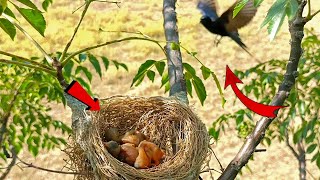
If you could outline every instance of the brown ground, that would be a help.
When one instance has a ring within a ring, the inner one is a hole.
[[[95,3],[90,9],[71,49],[74,50],[124,36],[117,33],[96,32],[100,27],[106,30],[113,30],[140,31],[158,40],[164,40],[162,25],[161,1],[153,0],[138,0],[131,2],[124,0],[120,9],[111,4]],[[223,85],[225,66],[229,65],[232,69],[244,69],[256,65],[257,61],[250,57],[228,38],[223,38],[220,45],[216,48],[213,43],[215,36],[207,32],[199,23],[200,14],[195,7],[196,1],[179,0],[177,8],[179,21],[180,40],[189,50],[198,52],[198,57],[217,74],[219,80]],[[160,78],[153,84],[146,80],[138,87],[130,88],[131,81],[137,70],[139,64],[148,59],[160,59],[164,58],[156,46],[150,43],[134,41],[110,46],[93,51],[97,55],[105,55],[110,59],[116,59],[129,65],[130,70],[128,74],[125,70],[116,71],[114,67],[104,74],[102,79],[96,77],[93,81],[92,89],[100,98],[118,94],[139,95],[149,96],[160,95],[168,96],[163,93],[163,89],[159,90]],[[272,1],[266,0],[265,1],[251,24],[240,31],[241,37],[257,60],[264,62],[273,58],[287,59],[289,51],[289,37],[287,24],[285,24],[275,40],[270,42],[267,36],[266,28],[258,29]],[[257,153],[254,160],[249,163],[252,173],[245,171],[243,175],[237,178],[242,179],[299,179],[297,161],[284,144],[275,142],[263,153]],[[49,12],[45,14],[48,26],[44,38],[38,35],[34,30],[28,29],[30,33],[48,52],[61,51],[72,33],[80,12],[70,13],[84,1],[70,1],[54,0],[53,6],[49,8]],[[196,110],[198,114],[208,127],[219,116],[223,113],[231,112],[243,106],[238,100],[234,108],[231,103],[235,96],[229,88],[225,92],[227,100],[226,107],[222,109],[216,87],[211,80],[207,80],[205,84],[207,88],[208,97],[203,107],[196,98],[190,99],[190,103]],[[225,168],[244,141],[237,138],[235,130],[232,125],[220,138],[219,142],[213,148]],[[59,170],[63,165],[64,154],[58,149],[50,152],[43,152],[36,158],[31,157],[25,150],[20,156],[24,160],[42,167]],[[41,56],[38,52],[19,32],[15,42],[11,42],[9,38],[1,36],[0,41],[2,50],[25,56]],[[50,173],[34,169],[22,169],[15,167],[7,179],[72,179],[73,175],[65,175]],[[52,116],[70,124],[70,110],[60,105],[53,104]],[[318,180],[320,176],[320,171],[312,164],[308,162],[308,169]],[[185,61],[199,67],[197,62],[184,53],[183,57]],[[313,11],[320,9],[320,2],[316,0],[311,0]],[[320,14],[306,27],[316,27],[320,19]],[[229,6],[231,2],[219,1],[220,9],[224,9]],[[211,164],[213,168],[219,169],[217,162],[212,158]],[[204,179],[209,179],[209,174],[203,174]],[[29,27],[22,19],[21,21],[24,27]],[[218,178],[218,174],[213,172],[214,177]],[[307,179],[311,179],[309,173]]]

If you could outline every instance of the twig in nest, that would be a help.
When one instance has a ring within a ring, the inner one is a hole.
[[[32,163],[28,163],[22,160],[18,157],[16,158],[23,164],[27,166],[23,167],[24,168],[34,168],[36,169],[45,171],[55,173],[64,174],[79,175],[85,175],[84,173],[76,172],[71,172],[61,171],[48,169],[33,165]]]

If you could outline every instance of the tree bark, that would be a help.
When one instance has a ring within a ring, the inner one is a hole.
[[[299,154],[298,160],[299,164],[299,172],[300,180],[306,180],[306,161],[305,150],[302,142],[299,142],[298,145],[298,149],[297,147]]]
[[[270,104],[274,106],[279,106],[283,105],[284,101],[288,96],[290,91],[295,83],[295,79],[298,75],[297,69],[302,52],[301,43],[304,35],[303,28],[306,23],[306,19],[302,17],[303,8],[304,8],[307,2],[305,0],[299,3],[299,7],[295,16],[289,23],[289,29],[291,37],[291,47],[289,59],[283,82],[282,82],[276,95]],[[226,180],[235,179],[235,178],[243,166],[248,163],[248,161],[254,152],[256,147],[260,143],[264,136],[267,129],[273,120],[272,118],[262,117],[257,123],[253,131],[247,138],[243,145],[237,154],[234,158],[229,164],[225,170],[219,178],[221,180]]]
[[[165,48],[167,57],[170,88],[170,96],[175,96],[181,101],[188,104],[187,91],[183,71],[182,57],[181,55],[180,48],[174,50],[170,47],[172,43],[179,44],[179,38],[175,8],[176,0],[163,0],[163,9],[164,25],[163,23],[165,33],[165,37],[167,42]]]

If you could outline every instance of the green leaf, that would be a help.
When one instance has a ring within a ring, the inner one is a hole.
[[[35,10],[38,10],[36,6],[29,0],[16,0],[19,2]]]
[[[121,63],[117,61],[113,60],[112,62],[113,62],[117,69],[119,69],[119,66],[123,67],[127,72],[128,70],[127,64],[126,66],[124,63]]]
[[[308,143],[308,144],[314,141],[314,140],[316,136],[316,134],[314,132],[310,134],[306,139],[306,143]]]
[[[84,73],[90,82],[92,81],[92,75],[90,71],[85,67],[82,66],[78,66],[75,72],[77,75],[80,71],[84,72]]]
[[[19,12],[34,28],[43,36],[44,36],[44,32],[46,27],[46,22],[41,12],[37,10],[29,9],[19,8],[19,7],[15,5],[16,8]]]
[[[16,34],[16,29],[12,23],[6,19],[2,18],[0,18],[0,28],[4,30],[6,33],[7,34],[9,35],[12,40],[14,40],[14,38]]]
[[[161,81],[161,87],[159,88],[163,87],[166,83],[169,83],[169,77],[167,72],[163,74]]]
[[[260,6],[260,4],[265,0],[254,0],[254,6],[256,7]]]
[[[200,66],[202,67],[200,68],[202,71],[203,78],[206,80],[206,79],[210,77],[211,73],[211,70],[208,68],[204,66]]]
[[[298,2],[295,0],[290,0],[286,3],[288,3],[286,9],[286,13],[289,19],[289,20],[293,19],[298,9]]]
[[[16,18],[13,12],[7,7],[4,11],[4,13],[13,18],[16,19]],[[0,1],[1,1],[2,0],[0,0]],[[1,13],[0,12],[0,14],[1,14]]]
[[[277,0],[271,7],[269,10],[265,19],[261,25],[261,27],[266,26],[264,25],[269,24],[268,27],[268,31],[270,39],[273,40],[280,28],[283,23],[286,13],[286,9],[287,1],[285,0]]]
[[[105,67],[106,72],[107,71],[109,66],[109,62],[110,63],[107,57],[101,57],[104,65]]]
[[[154,60],[148,60],[142,64],[139,68],[137,73],[133,79],[131,86],[131,87],[136,83],[135,87],[136,86],[140,84],[144,77],[146,72],[154,65],[156,61]],[[137,85],[138,80],[140,80],[140,81]]]
[[[194,68],[189,64],[187,63],[183,63],[183,67],[184,69],[185,70],[191,74],[192,76],[196,76],[196,72]]]
[[[236,6],[233,11],[233,18],[242,10],[240,9],[244,9],[242,8],[246,5],[249,0],[243,0],[239,1],[236,5]]]
[[[87,58],[87,54],[85,53],[81,53],[78,55],[80,62],[84,62]]]
[[[178,44],[175,42],[171,42],[170,44],[170,48],[173,50],[179,50],[179,44]]]
[[[46,11],[48,10],[48,7],[51,3],[52,5],[52,0],[44,0],[42,4],[42,8]]]
[[[197,95],[202,105],[203,105],[205,100],[207,96],[205,87],[202,81],[199,77],[195,77],[192,79],[192,83],[196,92]]]
[[[316,164],[320,170],[320,154],[317,159]]]
[[[193,98],[192,93],[192,85],[190,80],[188,80],[190,79],[186,80],[186,86],[188,95],[189,94],[191,98]]]
[[[316,149],[317,145],[318,144],[313,144],[308,147],[306,152],[309,154],[310,154]]]
[[[95,57],[91,54],[89,54],[89,60],[94,67],[96,71],[99,75],[101,77],[102,77],[102,73],[101,68],[99,62],[96,57]]]
[[[214,128],[210,128],[209,131],[209,135],[211,136],[216,140],[218,140],[219,135],[220,131],[220,129],[216,131]]]
[[[160,76],[162,76],[162,75],[164,71],[165,66],[165,62],[161,61],[157,61],[155,64],[157,70]]]
[[[154,82],[155,72],[151,70],[148,70],[147,73],[147,77],[153,82]]]
[[[0,15],[4,12],[7,7],[7,0],[0,0]]]
[[[221,97],[222,106],[224,109],[224,107],[226,100],[224,97],[220,83],[218,80],[218,79],[215,73],[213,72],[212,71],[212,76],[215,82],[219,92],[220,97]]]
[[[67,64],[66,63],[64,67],[63,67],[65,75],[65,76],[70,77],[71,77],[71,74],[74,63],[71,59]]]

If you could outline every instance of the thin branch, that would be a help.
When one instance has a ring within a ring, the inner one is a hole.
[[[17,158],[22,164],[26,165],[26,166],[22,168],[33,168],[44,171],[54,173],[63,174],[78,175],[86,175],[85,173],[75,172],[70,172],[55,170],[45,168],[34,165],[32,163],[28,163],[24,161],[18,157]]]
[[[224,169],[220,161],[217,157],[214,151],[212,151],[214,150],[210,148],[211,151],[214,155],[216,159],[219,164],[221,172],[225,171],[224,170]]]
[[[2,16],[6,18],[8,20],[15,26],[30,40],[37,48],[37,49],[41,51],[41,52],[48,62],[50,65],[53,62],[52,59],[44,50],[28,33],[17,23],[16,23],[14,19],[4,13],[2,13]]]
[[[23,62],[27,62],[37,66],[40,66],[49,70],[53,70],[52,67],[50,67],[48,66],[37,62],[26,58],[21,56],[16,55],[6,52],[0,50],[0,54],[14,58],[19,61]]]
[[[266,149],[257,149],[253,152],[266,152]]]
[[[200,174],[203,173],[207,172],[214,171],[220,174],[222,174],[222,172],[215,169],[213,168],[209,168],[211,169],[207,169],[200,172]]]
[[[316,179],[312,173],[306,168],[307,173],[312,177],[312,179],[316,180]]]
[[[311,5],[310,0],[308,0],[307,5],[308,3],[308,13],[307,17],[310,17],[311,15]]]
[[[162,50],[165,54],[166,54],[165,50],[162,47],[159,42],[159,41],[147,38],[139,37],[128,37],[126,38],[120,39],[106,42],[104,43],[89,47],[79,50],[71,54],[67,57],[61,62],[62,66],[63,66],[68,63],[71,59],[72,58],[77,55],[83,52],[85,52],[94,49],[109,45],[125,41],[138,40],[140,40],[152,42],[157,44]]]
[[[279,88],[278,92],[270,104],[274,106],[281,106],[284,102],[288,96],[292,88],[295,83],[295,80],[298,74],[297,69],[302,53],[301,43],[304,35],[304,26],[306,23],[306,19],[302,17],[303,10],[307,2],[306,0],[303,0],[299,5],[298,9],[295,16],[289,23],[289,29],[291,37],[291,48],[289,60],[285,74],[284,79]],[[221,180],[226,180],[235,179],[235,178],[243,166],[247,164],[254,151],[263,138],[268,127],[272,123],[273,119],[265,117],[262,117],[257,123],[252,133],[247,137],[245,142],[237,154],[234,158],[229,164],[226,169],[223,173],[219,178]],[[276,114],[279,112],[277,110]]]
[[[310,20],[319,13],[320,13],[320,10],[317,11],[313,14],[311,15],[309,20]]]
[[[12,154],[12,159],[8,167],[6,167],[6,170],[0,177],[1,180],[5,179],[8,174],[10,173],[11,169],[15,166],[17,158],[17,156],[14,149],[12,148],[11,152]]]
[[[74,32],[72,36],[68,42],[66,46],[63,51],[59,60],[61,62],[65,57],[68,50],[71,45],[71,44],[74,39],[75,35],[76,35],[81,24],[89,7],[91,2],[93,1],[91,0],[87,1],[86,2],[85,7],[81,15],[81,17],[75,29],[74,28]]]
[[[289,148],[293,154],[297,159],[298,160],[299,160],[299,156],[297,152],[295,150],[291,145],[289,141],[288,133],[286,129],[285,136],[286,144]]]
[[[30,64],[24,63],[19,61],[15,61],[3,59],[0,59],[0,63],[9,64],[13,64],[23,67],[27,67],[37,70],[45,72],[50,74],[51,75],[55,76],[55,72],[54,70],[50,70],[46,68],[41,67]]]

